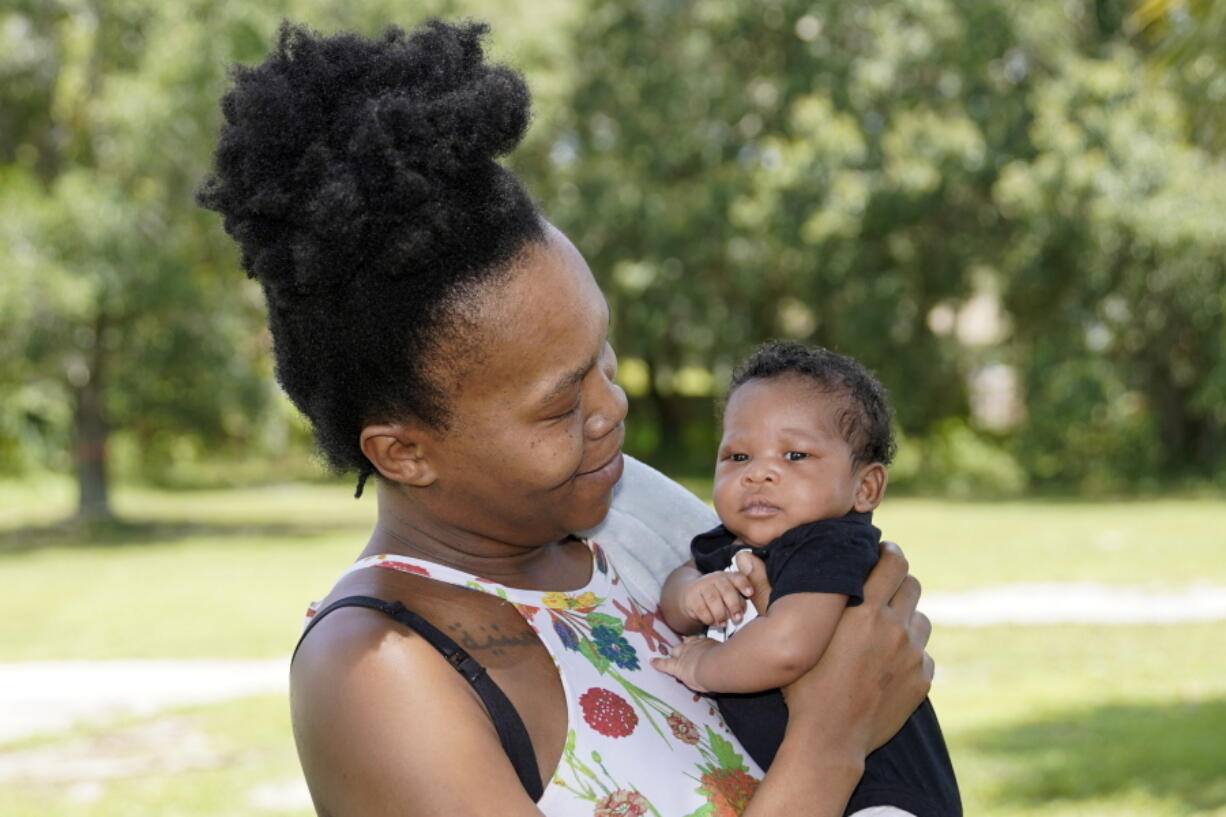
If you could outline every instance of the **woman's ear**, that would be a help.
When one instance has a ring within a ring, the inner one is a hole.
[[[854,499],[854,508],[857,512],[865,513],[875,509],[883,497],[888,478],[887,471],[881,463],[872,463],[861,467],[857,479],[856,493]]]
[[[366,457],[383,477],[395,483],[418,487],[427,487],[436,480],[437,475],[429,456],[435,438],[427,428],[416,422],[402,422],[370,425],[363,428],[360,437],[360,447]]]

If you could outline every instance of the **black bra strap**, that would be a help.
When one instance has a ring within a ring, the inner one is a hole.
[[[502,746],[526,791],[534,802],[539,800],[543,793],[539,770],[528,732],[512,703],[487,673],[485,667],[475,660],[452,639],[398,601],[388,602],[372,596],[348,596],[337,600],[315,614],[305,629],[294,652],[296,654],[306,636],[322,619],[333,611],[345,607],[363,607],[381,612],[412,630],[432,645],[473,688],[484,704],[496,729]]]

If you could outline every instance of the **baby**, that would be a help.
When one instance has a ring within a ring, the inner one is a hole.
[[[880,532],[871,523],[871,514],[883,497],[894,445],[885,390],[864,367],[847,357],[793,343],[767,343],[734,373],[726,403],[714,485],[714,504],[722,525],[692,540],[693,560],[673,571],[662,590],[661,609],[667,624],[681,634],[695,634],[708,627],[713,638],[688,638],[659,666],[696,691],[714,693],[726,722],[761,767],[768,768],[783,737],[788,713],[779,690],[814,666],[825,649],[844,608],[862,602],[863,582],[878,557]],[[868,757],[863,778],[849,802],[847,813],[873,807],[890,807],[881,814],[951,817],[962,813],[956,780],[933,708],[927,700],[893,739]],[[744,601],[753,591],[747,575],[737,572],[733,556],[746,548],[764,560],[771,589],[768,609],[760,617]]]

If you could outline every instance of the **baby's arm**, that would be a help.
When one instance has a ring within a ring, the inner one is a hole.
[[[847,603],[847,596],[834,593],[806,593],[790,594],[772,603],[767,612],[747,624],[724,644],[705,638],[688,639],[673,650],[668,658],[653,659],[656,668],[673,675],[693,690],[739,693],[755,692],[786,686],[814,666],[825,650]]]
[[[691,561],[672,571],[662,588],[660,607],[665,623],[676,632],[683,634],[700,633],[706,626],[723,626],[728,619],[739,621],[745,608],[745,598],[753,594],[753,585],[746,574],[721,572],[702,575]]]

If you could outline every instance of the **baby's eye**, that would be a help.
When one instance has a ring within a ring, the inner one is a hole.
[[[743,462],[748,461],[749,458],[747,454],[741,453],[734,453],[729,455],[729,459],[734,462]]]
[[[789,451],[785,453],[785,460],[790,461],[799,461],[808,457],[807,453],[796,451]]]

